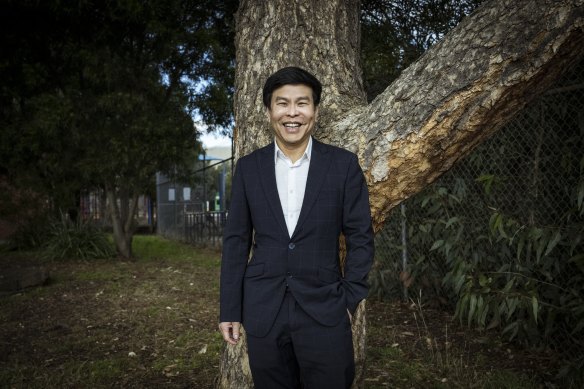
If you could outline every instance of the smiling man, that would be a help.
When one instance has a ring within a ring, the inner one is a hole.
[[[317,121],[322,85],[311,73],[296,67],[286,67],[273,74],[266,80],[263,90],[263,101],[274,135],[274,142],[240,159],[237,164],[232,185],[231,207],[224,234],[221,272],[220,301],[220,330],[226,342],[234,346],[240,338],[240,325],[244,326],[247,334],[249,361],[256,389],[294,388],[317,389],[350,388],[354,378],[354,362],[350,320],[359,302],[366,297],[368,289],[366,279],[372,263],[374,250],[367,186],[355,155],[345,150],[318,142],[312,136]],[[339,238],[345,236],[346,250],[345,268],[341,271],[339,261]]]

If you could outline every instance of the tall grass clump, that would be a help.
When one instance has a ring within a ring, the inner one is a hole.
[[[52,221],[49,225],[47,240],[44,245],[44,251],[43,255],[48,259],[59,259],[72,258],[87,259],[110,258],[114,256],[115,252],[112,244],[104,232],[90,223],[82,221],[74,221],[65,215],[61,215],[59,219]]]

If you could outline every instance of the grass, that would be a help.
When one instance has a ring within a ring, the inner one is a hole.
[[[461,327],[446,313],[421,307],[418,303],[402,304],[390,303],[372,300],[368,305],[369,326],[368,331],[368,370],[365,388],[381,388],[385,387],[402,388],[536,388],[545,386],[541,378],[531,375],[540,366],[515,363],[508,357],[512,355],[527,363],[531,356],[529,351],[513,348],[493,339],[489,346],[485,345],[484,334],[479,337],[477,333],[467,328]]]
[[[66,388],[70,387],[179,388],[188,387],[211,388],[214,384],[224,343],[217,330],[218,304],[219,253],[209,250],[200,250],[156,236],[136,236],[134,242],[135,260],[67,260],[46,262],[52,281],[47,286],[0,298],[0,388]],[[449,315],[442,312],[400,303],[369,300],[368,305],[368,361],[364,388],[529,388],[542,386],[542,379],[532,375],[525,354],[497,341],[478,343],[479,335],[452,322]],[[13,261],[36,261],[37,253],[19,253],[0,260],[0,266],[8,266]]]
[[[199,267],[208,268],[219,268],[219,256],[217,252],[212,250],[196,249],[188,245],[170,241],[164,238],[157,236],[142,236],[138,235],[134,237],[133,248],[133,252],[136,258],[141,261],[157,261],[162,259],[172,262],[197,261]]]

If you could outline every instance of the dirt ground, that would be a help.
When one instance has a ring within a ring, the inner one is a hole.
[[[116,387],[133,388],[212,388],[216,379],[223,343],[217,330],[219,254],[211,251],[194,252],[189,248],[183,248],[180,255],[172,254],[170,259],[163,255],[145,256],[135,261],[105,260],[87,261],[73,260],[43,263],[50,275],[49,283],[43,286],[0,296],[0,388]],[[522,350],[461,326],[451,320],[451,314],[409,304],[371,300],[367,304],[368,346],[365,388],[470,387],[553,387],[554,360],[548,353]],[[39,261],[29,256],[4,255],[0,260],[0,268],[36,265]]]

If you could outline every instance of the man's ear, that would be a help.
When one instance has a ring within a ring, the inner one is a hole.
[[[265,109],[265,115],[269,122],[270,120],[271,122],[270,110],[269,106],[268,108],[267,106]]]
[[[319,107],[321,106],[317,105],[315,108],[315,113],[314,115],[315,121],[318,121],[319,111]]]

